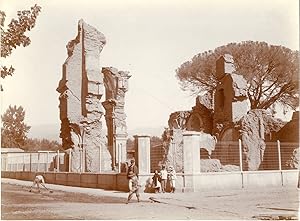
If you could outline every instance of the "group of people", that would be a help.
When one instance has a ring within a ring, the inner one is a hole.
[[[170,166],[168,172],[165,166],[162,166],[162,168],[160,172],[157,171],[159,170],[155,170],[154,176],[152,178],[153,182],[152,183],[153,188],[155,189],[155,193],[159,193],[160,192],[165,193],[167,188],[167,182],[169,179],[170,183],[171,192],[174,193],[175,191],[176,186],[175,185],[177,177],[174,169],[173,166]]]
[[[177,177],[176,178],[176,173],[173,167],[174,166],[170,166],[168,171],[165,166],[162,166],[162,167],[161,171],[155,170],[154,176],[152,177],[153,183],[152,181],[152,186],[155,190],[155,194],[160,192],[165,193],[167,188],[167,183],[169,179],[170,182],[171,193],[175,193],[175,185]],[[130,162],[130,164],[127,169],[127,174],[129,190],[129,193],[126,204],[127,202],[127,205],[135,193],[136,196],[139,203],[140,199],[139,188],[142,186],[139,184],[138,173],[138,169],[136,165],[135,166],[135,161],[133,158]]]

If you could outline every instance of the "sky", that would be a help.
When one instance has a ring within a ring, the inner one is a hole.
[[[132,76],[129,80],[129,89],[125,97],[125,109],[127,116],[127,125],[129,129],[140,128],[153,128],[167,126],[168,119],[171,112],[182,110],[190,110],[195,103],[195,98],[188,93],[181,90],[175,71],[180,65],[197,54],[233,42],[239,42],[248,40],[263,41],[275,45],[282,45],[294,50],[299,50],[299,5],[298,0],[225,0],[191,0],[187,1],[173,0],[82,0],[45,0],[41,1],[21,0],[1,0],[0,9],[6,12],[5,26],[15,16],[18,10],[28,9],[36,3],[43,8],[38,18],[35,28],[27,34],[31,39],[31,43],[27,48],[20,47],[13,51],[12,55],[1,63],[13,65],[16,70],[15,75],[1,80],[4,90],[1,95],[1,115],[11,105],[23,106],[26,113],[26,118],[25,122],[31,126],[53,124],[59,129],[59,94],[55,91],[62,76],[62,65],[67,57],[66,44],[77,36],[77,23],[82,18],[86,22],[96,28],[106,36],[107,42],[101,54],[101,66],[113,66],[121,70],[129,71]]]

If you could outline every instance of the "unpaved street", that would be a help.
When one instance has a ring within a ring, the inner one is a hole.
[[[125,204],[127,193],[112,191],[106,191],[98,189],[81,188],[56,185],[46,185],[54,191],[54,193],[44,190],[40,193],[28,191],[31,182],[8,179],[2,179],[1,197],[1,219],[88,219],[92,220],[109,219],[253,219],[261,217],[278,218],[286,218],[297,219],[297,214],[299,203],[298,192],[296,188],[276,188],[243,190],[217,191],[208,191],[200,193],[150,194],[142,193],[142,201],[137,203],[135,196],[129,204]],[[148,198],[154,199],[154,202]]]

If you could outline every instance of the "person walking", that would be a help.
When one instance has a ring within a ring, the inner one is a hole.
[[[169,177],[171,189],[171,193],[174,193],[175,191],[175,189],[176,185],[175,187],[176,180],[177,178],[176,173],[172,165],[171,167],[170,165],[169,170]]]
[[[167,184],[168,173],[165,166],[163,164],[162,169],[160,172],[161,178],[161,189],[162,193],[165,193]]]
[[[132,186],[132,178],[136,176],[138,179],[138,168],[135,164],[135,160],[133,159],[131,159],[130,163],[131,161],[131,163],[128,168],[127,173],[128,183],[129,189],[131,192]]]
[[[138,177],[137,176],[133,176],[131,179],[131,185],[132,185],[130,190],[129,193],[128,198],[126,203],[127,205],[133,196],[133,194],[136,194],[137,200],[139,202],[140,202],[140,198],[139,189],[141,186],[142,185],[139,185]]]

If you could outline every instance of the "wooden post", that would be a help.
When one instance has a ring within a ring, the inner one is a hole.
[[[101,158],[102,152],[101,154],[102,150],[102,145],[100,145],[99,150],[99,171],[101,174],[101,168],[102,170],[101,165],[102,161],[101,163],[102,160]]]
[[[40,152],[38,152],[38,161],[37,170],[39,173],[39,169],[40,159]]]
[[[121,151],[122,145],[120,142],[118,145],[118,172],[121,173]]]
[[[280,142],[281,141],[277,140],[278,155],[279,168],[280,172],[282,170],[281,161],[281,155],[280,146]]]
[[[241,139],[238,140],[239,147],[239,151],[240,165],[240,169],[242,180],[242,188],[244,188],[243,175],[243,168],[242,153],[242,146]]]
[[[242,146],[240,138],[238,141],[239,143],[239,151],[240,165],[240,171],[243,172],[243,168],[242,155]]]
[[[61,171],[59,169],[59,163],[60,165],[59,158],[59,150],[57,150],[57,172]]]
[[[283,176],[282,172],[281,157],[281,153],[280,142],[281,141],[277,140],[278,155],[278,158],[279,168],[281,176],[281,181],[283,187]]]
[[[32,172],[32,153],[30,153],[30,172]]]
[[[71,172],[72,158],[72,149],[70,149],[69,154],[69,167],[68,171]]]
[[[48,167],[49,159],[49,151],[47,151],[47,155],[46,164],[46,172],[48,172],[49,168],[48,169],[49,165]]]
[[[25,153],[23,153],[23,171],[26,171],[25,164]]]

